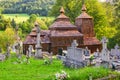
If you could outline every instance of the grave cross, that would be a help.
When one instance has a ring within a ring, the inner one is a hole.
[[[42,53],[41,47],[42,49],[41,44],[40,32],[40,28],[38,24],[39,23],[35,23],[35,26],[37,30],[36,33],[37,31],[37,35],[36,46],[36,50],[35,57],[38,58],[43,58]]]
[[[108,39],[105,37],[103,37],[102,40],[101,39],[103,49],[107,49],[107,45]]]
[[[10,55],[10,44],[8,42],[6,46],[7,47],[7,51],[6,55],[7,59]]]
[[[119,50],[119,47],[117,43],[114,48],[117,50],[118,48]]]
[[[32,55],[33,46],[31,45],[29,45],[28,52],[28,56],[31,57]]]
[[[77,47],[78,45],[77,41],[75,40],[74,39],[71,45],[71,47]]]

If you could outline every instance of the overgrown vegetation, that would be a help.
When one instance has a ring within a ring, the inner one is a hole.
[[[24,55],[20,61],[22,62],[20,64],[19,62],[15,55],[12,55],[12,57],[5,61],[4,62],[0,62],[0,79],[5,80],[18,80],[16,79],[23,80],[39,80],[37,79],[42,80],[55,80],[56,78],[55,74],[59,72],[64,71],[71,77],[67,78],[67,80],[88,80],[91,75],[93,79],[94,79],[110,75],[111,74],[119,74],[108,69],[105,69],[101,67],[97,68],[99,67],[87,67],[80,69],[73,69],[67,68],[63,66],[60,60],[54,59],[53,60],[52,64],[47,64],[49,65],[44,64],[44,60],[39,60],[32,58],[30,59],[30,63],[26,64],[25,56]]]

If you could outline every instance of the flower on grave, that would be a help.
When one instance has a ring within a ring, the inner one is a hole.
[[[89,76],[89,80],[92,80],[92,73],[90,73]]]
[[[55,75],[57,80],[58,78],[59,80],[60,75],[61,74],[57,72]]]
[[[59,74],[58,72],[54,75],[56,76],[56,80],[64,80],[70,77],[65,71],[61,71]]]
[[[47,64],[50,64],[49,60],[45,59],[44,62],[45,66]]]
[[[19,63],[23,63],[21,59],[17,59],[16,62]]]

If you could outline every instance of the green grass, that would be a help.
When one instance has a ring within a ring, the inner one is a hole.
[[[46,65],[44,64],[44,60],[37,60],[32,58],[30,59],[30,63],[28,64],[26,64],[26,62],[21,63],[23,64],[13,64],[18,60],[14,57],[11,57],[11,58],[3,62],[0,62],[0,80],[53,80],[55,79],[55,75],[56,73],[61,71],[63,70],[67,72],[70,76],[71,77],[67,80],[88,80],[89,75],[91,74],[94,79],[97,78],[105,76],[108,76],[109,74],[113,74],[116,72],[113,72],[107,69],[101,68],[92,67],[88,67],[80,69],[73,69],[67,68],[63,66],[60,60],[54,59],[52,64]],[[22,61],[23,61],[25,57],[23,57]]]
[[[5,19],[9,19],[10,17],[11,21],[13,19],[18,23],[25,21],[28,19],[29,19],[29,15],[25,14],[3,14],[5,18]],[[45,18],[49,19],[54,20],[54,17],[42,17],[42,16],[38,18],[43,19],[47,19]]]
[[[3,14],[5,18],[5,19],[9,19],[10,17],[11,21],[13,18],[17,23],[25,21],[29,18],[29,15],[25,14]]]

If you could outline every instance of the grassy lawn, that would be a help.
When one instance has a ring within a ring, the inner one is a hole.
[[[22,58],[22,62],[24,63],[17,63],[16,65],[16,62],[18,62],[17,58],[13,57],[11,57],[11,58],[3,62],[0,62],[0,80],[55,80],[55,75],[57,72],[61,72],[63,70],[69,74],[70,76],[71,77],[67,80],[88,80],[89,75],[91,74],[94,79],[99,77],[108,76],[110,74],[116,74],[116,72],[113,72],[107,69],[94,67],[88,67],[80,69],[73,69],[67,68],[63,66],[61,61],[56,59],[54,59],[52,64],[46,65],[44,64],[44,60],[37,60],[32,58],[30,59],[30,63],[28,64],[25,63],[27,62],[24,62],[25,57]]]
[[[25,14],[3,14],[5,18],[5,19],[9,19],[10,17],[11,21],[13,19],[18,23],[25,21],[28,19],[29,19],[29,15]],[[47,19],[45,18],[50,19],[54,20],[54,17],[38,17],[41,19]]]

